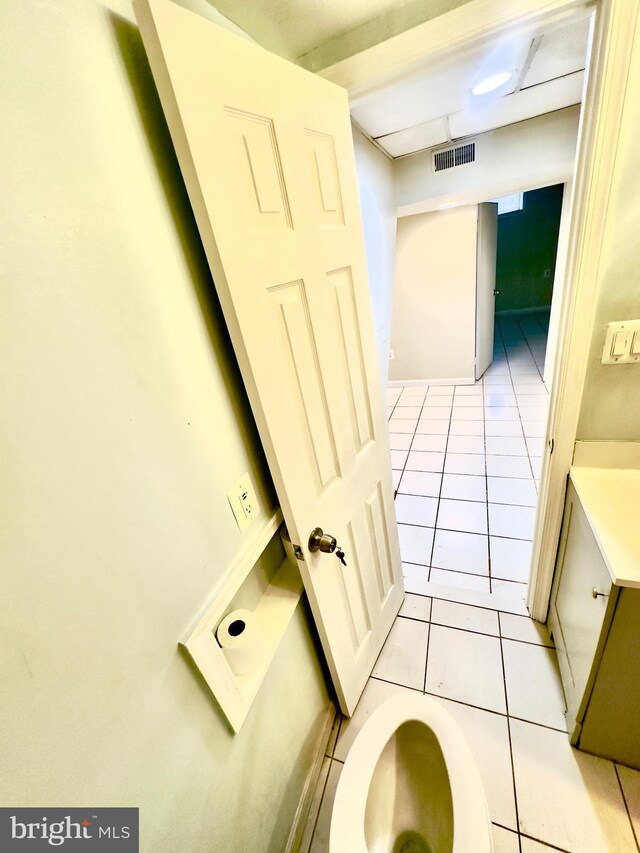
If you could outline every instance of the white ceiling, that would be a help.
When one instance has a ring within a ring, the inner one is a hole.
[[[589,22],[583,19],[547,32],[536,38],[521,34],[495,44],[488,50],[465,53],[450,61],[420,72],[352,102],[351,110],[354,120],[394,158],[490,130],[579,103],[581,98]],[[472,96],[470,90],[479,80],[502,70],[512,70],[513,76],[502,88],[482,97]]]

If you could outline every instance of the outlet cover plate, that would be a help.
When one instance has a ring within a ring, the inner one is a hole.
[[[243,532],[250,526],[259,513],[258,503],[254,488],[249,474],[245,473],[233,488],[227,492],[227,497],[240,531]]]

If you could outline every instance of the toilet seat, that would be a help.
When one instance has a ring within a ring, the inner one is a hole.
[[[470,750],[456,723],[446,710],[432,698],[418,694],[399,693],[389,699],[374,712],[358,734],[350,750],[339,780],[332,813],[329,849],[331,853],[391,853],[392,848],[380,844],[367,845],[365,834],[365,816],[372,780],[384,749],[403,724],[416,722],[429,728],[437,740],[447,772],[453,811],[453,842],[447,853],[491,853],[493,848],[490,818],[480,775]]]

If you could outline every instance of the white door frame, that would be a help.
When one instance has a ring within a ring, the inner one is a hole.
[[[455,52],[479,46],[500,36],[524,30],[540,30],[579,14],[594,14],[589,51],[590,60],[585,86],[573,183],[568,250],[546,436],[546,447],[540,485],[527,604],[533,619],[546,620],[564,506],[567,478],[572,461],[595,312],[600,253],[632,47],[638,0],[504,0],[498,4],[491,0],[473,1],[321,71],[321,75],[347,88],[352,100],[377,90],[404,75],[427,66]]]

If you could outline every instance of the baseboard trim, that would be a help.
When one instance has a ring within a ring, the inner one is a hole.
[[[542,305],[542,306],[514,309],[496,310],[496,316],[503,316],[537,313],[543,311],[551,311],[551,304]]]
[[[474,385],[476,380],[472,377],[464,378],[434,379],[410,380],[391,380],[387,382],[388,387],[415,386],[430,386],[453,385]]]
[[[303,837],[317,784],[325,757],[326,748],[329,742],[334,721],[338,711],[332,700],[325,713],[325,720],[316,743],[315,759],[306,777],[288,838],[285,853],[298,853]]]

